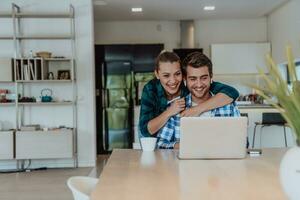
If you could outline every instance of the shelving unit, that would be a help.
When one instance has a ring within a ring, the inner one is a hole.
[[[74,167],[78,167],[77,148],[77,104],[76,70],[75,33],[74,8],[70,4],[69,12],[61,13],[44,13],[22,12],[19,6],[12,4],[12,12],[0,13],[0,18],[8,18],[12,19],[13,29],[13,35],[8,35],[0,36],[0,40],[12,40],[14,45],[14,54],[12,67],[14,90],[16,97],[15,102],[7,103],[0,103],[0,107],[5,107],[14,106],[16,114],[14,131],[10,131],[11,135],[15,134],[15,144],[12,152],[15,151],[15,155],[11,154],[4,156],[0,153],[0,159],[12,159],[23,162],[27,159],[47,159],[72,158],[74,162]],[[31,107],[38,107],[45,106],[50,108],[53,106],[72,107],[72,117],[70,117],[73,126],[68,129],[41,131],[20,131],[21,126],[25,125],[24,120],[26,113],[26,108],[31,109]],[[63,57],[43,58],[29,57],[24,56],[24,49],[22,42],[25,40],[65,40],[70,41],[70,52],[71,56],[67,58]],[[49,88],[55,84],[62,84],[72,88],[72,98],[67,101],[41,102],[19,102],[18,93],[22,96],[26,96],[26,87],[31,89],[40,84],[44,84]],[[67,19],[70,26],[70,34],[42,35],[35,34],[33,35],[22,35],[21,27],[27,23],[20,20],[25,19],[47,19],[52,18],[59,20],[62,19]],[[60,70],[67,74],[65,79],[60,79],[59,75]],[[0,142],[0,149],[7,148]],[[49,79],[49,73],[53,73],[51,79]],[[4,137],[1,131],[0,138]]]

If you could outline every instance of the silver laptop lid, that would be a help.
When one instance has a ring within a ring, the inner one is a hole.
[[[246,117],[182,117],[180,124],[180,142],[179,159],[233,159],[244,158],[246,155],[247,119]]]

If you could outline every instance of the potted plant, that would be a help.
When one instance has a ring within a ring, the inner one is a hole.
[[[259,72],[265,84],[265,87],[259,86],[252,86],[257,92],[260,95],[269,103],[279,110],[285,119],[295,135],[296,139],[296,146],[288,150],[284,156],[281,162],[280,169],[280,179],[284,190],[290,199],[300,199],[300,192],[299,188],[300,182],[300,117],[300,82],[297,76],[295,67],[294,58],[290,47],[287,47],[288,72],[291,82],[290,87],[288,84],[283,78],[280,73],[278,67],[275,63],[270,55],[267,56],[267,59],[269,71],[269,75],[266,75],[261,69]],[[276,101],[271,97],[274,97],[278,100]]]

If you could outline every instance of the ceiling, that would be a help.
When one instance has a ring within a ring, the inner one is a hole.
[[[290,0],[94,0],[94,15],[96,21],[126,20],[179,20],[202,19],[247,18],[256,18],[265,16],[273,10]],[[131,13],[131,7],[143,7],[143,13]],[[213,5],[217,8],[213,11],[204,11],[203,7],[208,5]],[[103,5],[95,5],[98,3]]]

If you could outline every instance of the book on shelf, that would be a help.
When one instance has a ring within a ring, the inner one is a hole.
[[[30,81],[30,74],[29,65],[27,64],[25,65],[24,66],[24,80],[28,81],[29,79]]]
[[[16,61],[16,80],[20,80],[20,69],[19,62]]]
[[[30,61],[29,64],[29,70],[30,68],[29,72],[30,70],[30,75],[32,79],[30,80],[36,80],[36,77],[34,72],[33,65]]]
[[[21,80],[24,80],[24,68],[22,60],[20,60],[21,64],[21,78],[20,76]]]

